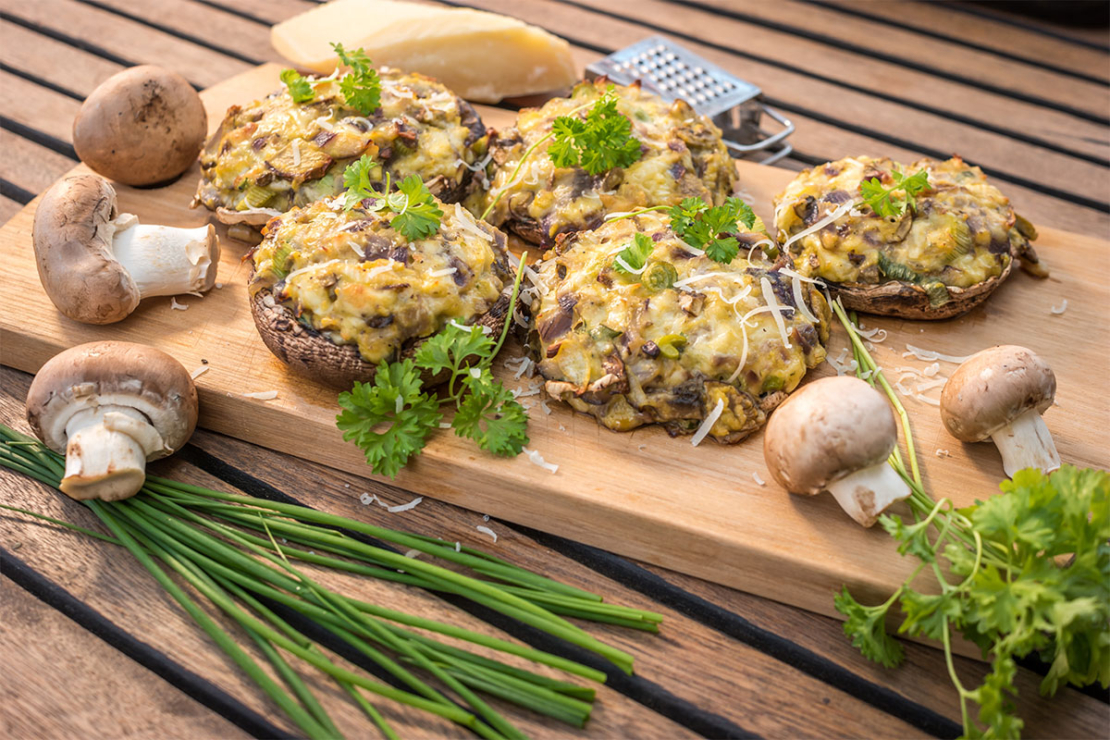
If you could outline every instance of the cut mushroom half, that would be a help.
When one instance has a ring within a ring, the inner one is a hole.
[[[764,453],[768,469],[777,482],[793,494],[815,495],[827,489],[845,512],[864,527],[873,526],[882,512],[912,494],[909,486],[887,462],[897,443],[897,425],[893,410],[882,394],[860,379],[847,375],[815,380],[794,393],[772,415],[765,430]]]
[[[1004,471],[1009,478],[1023,468],[1037,468],[1047,473],[1059,468],[1061,463],[1055,444],[1041,414],[1054,402],[1056,379],[1051,368],[1033,351],[1020,346],[1002,345],[979,352],[961,364],[945,384],[940,397],[941,417],[949,433],[963,442],[980,442],[990,437],[1001,453]]]
[[[33,241],[40,281],[51,300],[65,316],[84,323],[103,324],[118,322],[131,313],[143,298],[209,291],[215,284],[220,251],[214,227],[210,224],[193,229],[143,224],[132,214],[118,214],[116,193],[111,184],[96,175],[82,175],[59,181],[45,193],[35,213]]]
[[[27,418],[36,436],[54,451],[65,454],[65,472],[59,488],[72,498],[113,501],[135,495],[145,483],[145,462],[169,455],[181,447],[194,432],[198,413],[197,393],[189,373],[172,356],[154,348],[126,342],[102,341],[78,346],[58,354],[39,369],[27,396]]]

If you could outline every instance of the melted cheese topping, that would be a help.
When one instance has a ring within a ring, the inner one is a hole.
[[[766,417],[759,404],[770,394],[794,390],[806,372],[824,360],[830,312],[821,294],[808,283],[800,289],[819,321],[810,321],[795,307],[793,282],[764,261],[747,261],[744,251],[728,266],[694,254],[670,229],[668,216],[655,212],[606,223],[595,231],[580,233],[560,243],[537,269],[531,307],[535,320],[534,342],[549,392],[614,429],[625,430],[651,422],[663,422],[671,431],[691,433],[721,401],[724,409],[708,433],[719,440],[736,441],[762,425]],[[662,261],[672,266],[677,276],[671,287],[653,293],[634,275],[624,275],[613,268],[615,256],[639,232],[651,236],[655,246],[647,267]],[[766,238],[765,233],[749,232],[739,235],[743,245]],[[671,358],[661,348],[667,345],[680,350]],[[764,282],[775,297],[770,304],[765,297]]]
[[[509,181],[527,149],[549,133],[556,117],[574,114],[583,117],[589,113],[589,104],[603,95],[611,82],[601,81],[580,83],[569,98],[554,98],[540,108],[520,111],[515,126],[497,135],[491,147],[496,171],[481,210],[501,191],[505,190],[488,219],[496,225],[530,224],[528,230],[515,229],[528,238],[537,226],[543,244],[553,243],[556,234],[595,227],[608,214],[659,205],[673,205],[688,197],[698,197],[719,206],[733,191],[736,178],[735,167],[717,127],[682,100],[670,104],[636,86],[613,86],[618,98],[617,109],[632,122],[632,135],[641,142],[642,158],[626,168],[592,176],[580,168],[556,168],[547,154],[548,142],[540,145],[528,158],[514,183]]]
[[[439,232],[426,239],[410,243],[388,226],[392,214],[368,212],[358,208],[345,213],[338,197],[293,210],[269,223],[265,238],[252,255],[255,270],[251,287],[271,287],[277,300],[288,306],[301,322],[339,344],[356,344],[363,358],[371,363],[394,357],[410,340],[433,335],[452,320],[467,323],[490,310],[509,280],[505,235],[460,209],[446,207]]]
[[[202,179],[196,196],[206,207],[238,210],[261,207],[284,211],[342,191],[344,167],[365,154],[375,157],[396,180],[416,173],[436,195],[451,201],[460,199],[470,178],[469,166],[483,157],[488,139],[475,111],[439,83],[421,75],[382,70],[381,107],[368,117],[345,105],[337,80],[328,77],[314,81],[315,100],[296,104],[284,87],[261,101],[230,109],[218,132],[212,137],[201,157]]]
[[[779,243],[788,247],[800,274],[839,283],[877,284],[893,279],[882,271],[879,258],[901,265],[926,280],[966,288],[1001,274],[1009,260],[1025,248],[1026,240],[1014,227],[1015,215],[1008,199],[989,182],[979,168],[967,165],[958,156],[942,162],[927,158],[904,167],[886,158],[846,158],[801,173],[775,200],[775,223]],[[878,177],[887,188],[893,184],[891,172],[896,168],[908,177],[923,169],[929,172],[930,189],[916,197],[916,208],[905,208],[898,218],[881,218],[862,202],[860,183]],[[840,210],[840,216],[804,236],[804,232]]]

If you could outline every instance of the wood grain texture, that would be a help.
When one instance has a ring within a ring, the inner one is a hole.
[[[5,153],[0,168],[0,177],[32,193],[39,194],[76,165],[72,159],[3,129],[0,133],[0,149]]]
[[[202,737],[236,740],[250,736],[94,636],[5,577],[0,577],[0,650],[6,668],[0,672],[0,732],[12,740],[35,740],[39,738],[76,738],[111,737],[126,740],[155,737],[180,740]],[[2,543],[19,554],[23,541],[6,537]]]
[[[67,44],[61,41],[4,20],[1,25],[4,42],[0,47],[0,59],[9,66],[43,81],[82,95],[88,95],[98,85],[110,76],[122,70],[123,66]]]
[[[852,672],[943,715],[958,720],[960,704],[949,680],[941,651],[906,641],[906,667],[891,672],[863,658],[844,636],[839,621],[662,568],[641,563],[630,563],[662,578],[667,583],[774,634],[780,635]],[[415,510],[386,517],[395,526],[490,551],[517,563],[602,595],[608,601],[627,601],[629,592],[619,579],[604,576],[569,560],[559,550],[540,543],[508,523],[495,519],[485,522],[481,515],[426,498]],[[284,457],[273,451],[203,430],[191,442],[213,457],[303,501],[321,497],[320,507],[354,518],[382,516],[377,506],[366,507],[358,497],[369,492],[390,506],[411,501],[412,494],[374,480],[367,480],[306,461],[295,467],[283,465]],[[1018,670],[1021,715],[1027,719],[1028,737],[1088,737],[1098,735],[1103,713],[1098,702],[1071,689],[1048,701],[1037,692],[1040,677],[1025,669]],[[665,636],[684,645],[691,614],[689,597],[677,606],[657,592],[649,594],[657,609],[661,603],[669,607]],[[713,662],[706,670],[715,676],[730,666],[734,657],[750,671],[763,662],[752,660],[748,651],[735,644],[736,636],[725,642],[727,659]],[[665,661],[650,676],[668,675],[661,683],[681,687],[696,662],[691,655],[672,677]],[[981,661],[957,656],[956,667],[966,682],[980,681],[988,669]],[[480,524],[492,528],[498,536],[496,544],[475,528]],[[715,626],[727,634],[728,626]]]
[[[601,429],[592,420],[557,407],[551,416],[535,411],[530,428],[534,448],[562,468],[553,476],[522,458],[491,459],[456,437],[440,434],[397,480],[402,487],[651,562],[824,613],[831,613],[827,594],[844,582],[866,597],[888,593],[909,570],[882,531],[864,531],[839,513],[831,497],[797,498],[753,482],[751,473],[765,474],[759,436],[734,447],[703,445],[696,450],[652,427],[622,436]],[[200,378],[202,426],[362,475],[368,472],[358,450],[342,442],[334,426],[335,392],[286,372],[257,339],[247,311],[242,247],[226,239],[220,279],[224,286],[203,299],[185,298],[189,311],[170,311],[168,299],[150,300],[124,323],[113,327],[80,326],[60,317],[41,292],[28,247],[31,213],[29,208],[0,231],[0,250],[10,268],[0,277],[0,294],[23,298],[0,318],[0,335],[5,343],[5,363],[31,372],[61,348],[96,338],[122,337],[163,347],[191,369],[207,358],[210,370]],[[983,307],[963,318],[937,324],[914,324],[893,320],[868,321],[891,332],[876,358],[890,369],[913,362],[900,357],[906,341],[954,354],[965,354],[998,342],[1025,343],[1055,366],[1060,380],[1059,404],[1045,415],[1066,461],[1106,467],[1106,450],[1096,435],[1110,404],[1109,377],[1097,371],[1108,336],[1106,284],[1085,267],[1108,248],[1097,240],[1045,230],[1039,248],[1054,277],[1043,284],[1018,274]],[[933,406],[907,400],[919,442],[927,483],[963,504],[992,492],[1002,474],[996,451],[988,445],[960,445],[946,436]],[[185,208],[195,179],[195,173],[164,189],[139,191],[120,187],[121,208],[145,220],[182,226],[203,223],[208,215]],[[205,99],[212,112],[269,91],[276,83],[277,66],[263,67],[207,91]],[[770,196],[790,179],[787,172],[741,163],[741,179],[758,213],[770,218]],[[244,398],[240,393],[276,389],[280,396],[270,403]],[[1066,296],[1070,302],[1066,316],[1053,316],[1049,309]],[[28,331],[27,316],[42,317],[34,331]],[[932,453],[946,447],[952,456],[941,461]],[[834,357],[845,340],[838,336],[831,347]],[[492,122],[508,114],[485,109]],[[295,437],[284,432],[292,424],[302,431]],[[699,481],[694,496],[689,481]]]

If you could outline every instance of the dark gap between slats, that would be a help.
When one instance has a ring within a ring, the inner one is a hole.
[[[961,46],[1046,70],[1050,72],[1105,86],[1110,86],[1110,80],[1089,75],[1053,65],[1038,59],[1027,57],[962,39],[957,36],[944,34],[933,30],[886,18],[873,16],[848,5],[820,0],[796,0],[800,2],[868,21],[897,28],[952,44]]]
[[[980,18],[995,21],[1028,31],[1106,53],[1110,56],[1110,45],[1103,45],[1080,38],[1071,36],[1063,32],[1047,28],[1041,24],[1034,21],[1027,21],[1007,15],[997,15],[974,8],[948,2],[945,5],[947,9]]]
[[[600,9],[571,0],[558,1],[588,10],[619,20],[639,25],[675,38],[703,45],[724,53],[755,61],[889,102],[1013,139],[1105,167],[1110,167],[1110,158],[1097,156],[1077,151],[1046,139],[986,122],[949,110],[928,105],[915,101],[850,83],[838,78],[824,75],[788,63],[779,59],[757,55],[735,48],[722,45],[631,17]]]
[[[758,740],[759,736],[748,731],[726,718],[704,710],[655,683],[636,675],[629,676],[600,656],[554,637],[542,631],[492,610],[451,594],[426,592],[537,649],[570,659],[605,673],[605,685],[653,711],[707,738],[738,738],[742,740]],[[177,453],[177,457],[245,493],[259,498],[314,508],[191,443]],[[392,546],[356,532],[343,530],[345,534],[377,547],[399,552]]]
[[[0,178],[0,194],[18,202],[22,205],[29,203],[36,195],[5,179]]]
[[[832,126],[896,146],[917,151],[934,158],[945,160],[951,156],[951,152],[944,152],[864,127],[853,124],[795,105],[764,96],[765,101],[774,107],[809,117]],[[983,171],[990,176],[999,180],[1010,182],[1053,197],[1096,210],[1110,213],[1110,203],[1098,201],[1068,192],[1017,176],[983,166]],[[564,38],[574,45],[606,55],[616,49],[602,47],[562,34]],[[437,0],[437,2],[454,7],[471,7],[471,6],[449,0]],[[602,10],[593,12],[605,14]]]
[[[32,74],[13,67],[0,61],[0,71],[2,71],[58,93],[65,96],[78,101],[83,101],[85,96],[81,94],[51,82],[39,78]]]
[[[117,16],[122,17],[210,50],[252,65],[261,65],[263,61],[208,41],[200,37],[185,33],[170,26],[166,26],[127,12],[123,10],[91,0],[76,0],[82,4],[94,7]]]
[[[804,38],[870,58],[880,60],[935,76],[1039,106],[1057,110],[1082,119],[1110,126],[1110,116],[1101,115],[1073,108],[1018,90],[1009,89],[896,56],[877,51],[829,36],[793,26],[748,15],[738,11],[723,9],[691,0],[667,0],[674,4],[695,8],[708,12]],[[556,0],[561,3],[589,8],[571,0]],[[661,28],[664,33],[674,33]],[[608,15],[607,11],[595,11]]]
[[[603,550],[518,525],[501,521],[506,526],[565,556],[702,624],[741,642],[873,707],[936,737],[953,739],[962,733],[961,726],[948,718],[883,686],[874,683],[801,645],[755,624],[733,612],[710,602],[623,558]]]
[[[253,736],[259,738],[279,738],[292,740],[294,736],[274,725],[262,716],[213,684],[120,627],[52,581],[0,546],[0,568],[5,576],[36,598],[58,611],[107,644],[154,673],[176,688]]]
[[[4,11],[0,10],[0,19],[82,50],[107,60],[123,66],[134,66],[136,62],[119,56],[108,50],[90,43],[86,40],[57,31],[25,20]]]
[[[258,24],[266,26],[268,28],[275,24],[264,18],[257,16],[235,7],[211,0],[193,0],[193,2],[210,7]]]
[[[0,128],[10,131],[22,137],[63,155],[78,163],[79,159],[73,146],[67,142],[27,126],[0,114]]]

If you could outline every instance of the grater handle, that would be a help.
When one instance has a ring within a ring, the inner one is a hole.
[[[729,140],[725,140],[726,146],[732,151],[741,155],[760,150],[770,147],[788,137],[795,129],[793,122],[788,119],[776,110],[766,105],[760,104],[762,111],[783,126],[782,130],[753,144],[743,144]],[[783,148],[760,162],[762,164],[770,164],[790,154],[793,150],[791,144],[785,144]]]

